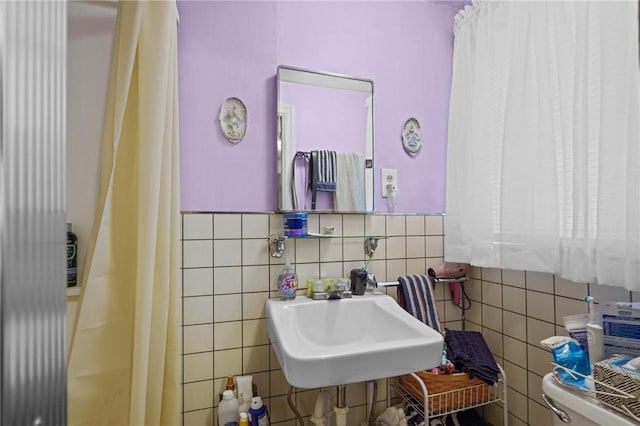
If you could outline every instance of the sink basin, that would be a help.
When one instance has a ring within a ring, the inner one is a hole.
[[[406,312],[389,296],[379,293],[373,293],[346,299],[317,301],[301,296],[289,301],[271,299],[266,302],[268,332],[271,342],[284,374],[289,384],[301,388],[315,388],[360,382],[395,376],[432,368],[440,364],[444,339],[440,334]]]

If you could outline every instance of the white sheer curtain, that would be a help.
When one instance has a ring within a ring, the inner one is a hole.
[[[447,171],[447,216],[445,222],[445,259],[487,267],[552,272],[570,280],[620,286],[640,292],[640,73],[638,53],[638,2],[492,1],[475,3],[457,15],[450,111]]]

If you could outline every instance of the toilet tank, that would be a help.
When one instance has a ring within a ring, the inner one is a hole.
[[[618,413],[612,409],[608,408],[601,404],[596,400],[578,391],[575,391],[559,385],[554,379],[550,372],[543,379],[542,384],[543,400],[549,405],[552,412],[553,422],[553,426],[561,425],[588,426],[598,425],[603,426],[636,426],[639,424],[630,418]],[[566,421],[560,420],[564,413]],[[551,406],[555,407],[558,411],[551,408]]]

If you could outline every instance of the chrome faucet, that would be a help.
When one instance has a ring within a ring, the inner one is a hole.
[[[352,297],[352,293],[347,287],[347,283],[343,280],[341,280],[325,292],[314,292],[311,299],[318,300],[330,300],[350,298]]]

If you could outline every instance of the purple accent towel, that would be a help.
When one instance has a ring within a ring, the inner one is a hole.
[[[398,288],[398,303],[409,313],[438,332],[442,331],[439,321],[438,314],[435,305],[435,299],[431,279],[425,275],[412,275],[410,276],[399,276],[398,280],[400,284]]]
[[[455,360],[456,368],[468,373],[472,378],[477,377],[489,384],[494,384],[497,380],[497,376],[499,372],[496,362],[481,333],[473,331],[455,330],[446,329],[445,335],[445,339],[450,355]]]

